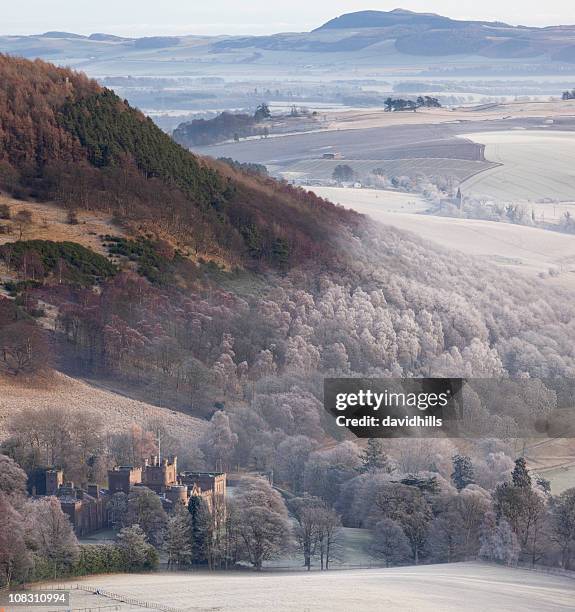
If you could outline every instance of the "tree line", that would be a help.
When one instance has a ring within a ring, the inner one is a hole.
[[[441,104],[437,98],[425,95],[426,96],[418,96],[415,100],[398,98],[396,99],[389,97],[385,100],[385,110],[388,112],[415,111],[419,108],[440,108]]]
[[[257,127],[264,121],[271,119],[271,114],[268,104],[262,102],[253,114],[224,112],[211,119],[195,119],[190,122],[181,123],[174,131],[172,135],[175,141],[187,148],[192,148],[196,146],[205,146],[232,139],[238,141],[243,138],[255,135],[266,135],[270,133],[267,127]]]

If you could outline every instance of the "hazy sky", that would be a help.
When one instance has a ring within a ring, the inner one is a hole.
[[[281,3],[266,0],[3,0],[0,34],[22,34],[39,33],[50,30],[64,30],[85,34],[100,32],[129,35],[250,33],[259,34],[286,31],[302,31],[311,29],[340,14],[360,10],[389,10],[399,7],[412,10],[440,13],[454,18],[469,19],[500,20],[515,24],[534,25],[566,24],[575,22],[572,0],[422,0],[393,0],[389,1],[359,0],[289,0]]]

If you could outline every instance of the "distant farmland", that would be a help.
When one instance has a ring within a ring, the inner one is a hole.
[[[362,176],[368,175],[377,169],[381,169],[382,173],[388,177],[401,176],[415,177],[419,175],[430,176],[452,177],[462,181],[497,165],[489,162],[458,159],[438,158],[412,158],[410,159],[375,160],[357,160],[353,159],[339,160],[325,160],[321,159],[303,160],[281,167],[277,172],[287,178],[312,179],[323,180],[330,179],[336,166],[344,164],[352,168],[360,181]]]
[[[487,159],[502,165],[470,178],[461,186],[465,196],[482,196],[505,201],[534,201],[546,199],[570,202],[575,201],[575,132],[547,131],[540,129],[474,133],[465,135],[466,138],[486,145],[485,155]]]

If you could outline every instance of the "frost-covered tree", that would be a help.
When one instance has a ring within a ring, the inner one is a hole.
[[[291,535],[291,528],[286,507],[281,496],[263,479],[249,479],[241,480],[239,490],[233,501],[233,513],[235,524],[233,529],[239,540],[239,554],[257,570],[261,570],[265,561],[274,558],[289,546]]]
[[[440,514],[432,520],[429,527],[429,531],[426,543],[426,548],[429,553],[431,559],[436,562],[452,562],[464,559],[465,539],[464,527],[461,515],[455,510],[450,510]]]
[[[357,474],[360,462],[357,444],[350,441],[346,441],[332,448],[313,452],[306,463],[304,475],[304,489],[313,495],[320,497],[331,506],[335,504],[340,495],[340,489],[345,487],[345,483],[354,478]]]
[[[361,464],[358,469],[359,473],[372,472],[380,470],[390,473],[394,470],[385,452],[382,440],[374,438],[369,438],[367,445],[360,456]]]
[[[520,546],[516,536],[508,522],[503,519],[497,522],[495,514],[492,511],[486,514],[482,527],[481,538],[481,545],[479,553],[480,557],[487,560],[493,561],[507,565],[516,565],[519,556]]]
[[[9,587],[14,582],[24,581],[28,571],[32,567],[33,563],[31,552],[27,546],[24,526],[25,522],[21,514],[14,509],[7,495],[0,490],[0,587]]]
[[[49,563],[54,578],[68,570],[79,557],[79,546],[71,524],[68,518],[62,510],[59,500],[55,497],[47,497],[40,500],[27,502],[27,512],[30,522],[29,528],[39,555]]]
[[[391,519],[383,519],[375,525],[372,534],[372,538],[369,550],[371,556],[376,559],[384,562],[387,567],[408,562],[411,556],[411,550],[409,541],[399,523]]]
[[[207,429],[200,443],[201,448],[207,461],[214,469],[223,471],[229,466],[229,462],[232,456],[238,440],[237,434],[232,431],[230,424],[230,418],[226,412],[219,410],[213,414]]]
[[[330,564],[335,560],[342,560],[345,555],[345,551],[342,539],[343,534],[340,516],[331,508],[324,506],[318,510],[317,554],[320,560],[320,570],[329,570]]]
[[[26,493],[27,475],[13,459],[3,454],[0,454],[0,494],[3,493],[9,498],[22,498]]]
[[[142,529],[150,543],[156,546],[160,546],[164,540],[167,517],[159,497],[156,493],[146,487],[133,487],[128,496],[125,524],[130,525],[137,525]]]
[[[558,496],[552,499],[551,508],[551,523],[552,537],[561,550],[561,559],[562,567],[566,569],[571,569],[573,557],[575,556],[575,487],[565,491]]]
[[[393,483],[389,483],[380,489],[375,498],[376,512],[383,518],[390,518],[400,524],[411,546],[413,561],[417,564],[426,542],[432,514],[431,507],[427,499],[417,487]]]
[[[129,571],[141,571],[155,568],[158,563],[158,554],[154,547],[147,540],[145,532],[137,525],[121,529],[117,537],[117,545],[123,554],[125,567]]]
[[[309,496],[302,496],[294,499],[290,501],[290,508],[297,522],[296,526],[294,530],[294,535],[297,542],[299,551],[303,554],[304,566],[308,571],[311,569],[312,560],[316,553],[319,539],[319,532],[320,512],[324,507],[324,503],[320,498]]]
[[[314,442],[311,438],[301,435],[286,437],[277,447],[275,464],[276,468],[276,478],[281,482],[285,482],[295,494],[302,492],[305,470],[305,466],[310,454],[315,446]]]

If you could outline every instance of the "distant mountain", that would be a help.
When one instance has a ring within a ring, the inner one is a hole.
[[[132,38],[124,37],[102,33],[92,33],[88,38],[93,41],[110,42],[125,42],[133,39]]]
[[[137,38],[125,38],[99,33],[88,37],[64,32],[50,32],[35,36],[0,36],[0,51],[30,58],[38,57],[62,64],[80,67],[92,75],[156,75],[161,76],[195,74],[224,75],[245,65],[252,71],[259,66],[275,72],[289,71],[358,68],[379,68],[389,66],[405,66],[406,62],[416,61],[427,69],[434,64],[442,70],[452,66],[470,70],[474,65],[486,67],[484,58],[511,66],[521,65],[523,69],[534,66],[541,70],[550,65],[575,64],[575,26],[566,25],[541,28],[509,25],[501,22],[455,20],[444,16],[396,9],[392,11],[364,11],[346,14],[329,21],[311,32],[287,33],[265,36],[160,36]]]
[[[575,27],[530,28],[521,26],[513,26],[500,22],[454,20],[440,15],[429,13],[417,13],[400,9],[388,12],[376,11],[363,11],[343,15],[326,23],[315,31],[319,33],[333,31],[348,31],[350,37],[361,37],[371,44],[374,38],[379,42],[392,41],[396,50],[403,54],[427,57],[458,55],[476,55],[502,59],[524,58],[546,56],[548,60],[570,61],[571,55],[563,53],[564,48],[575,41]]]
[[[388,12],[376,11],[363,11],[346,14],[329,21],[315,31],[334,29],[382,28],[401,25],[404,26],[445,27],[452,27],[456,24],[466,22],[458,22],[446,17],[430,13],[417,13],[401,9],[396,9]]]
[[[73,33],[57,31],[50,31],[38,36],[42,38],[67,39],[85,39],[85,36]]]

